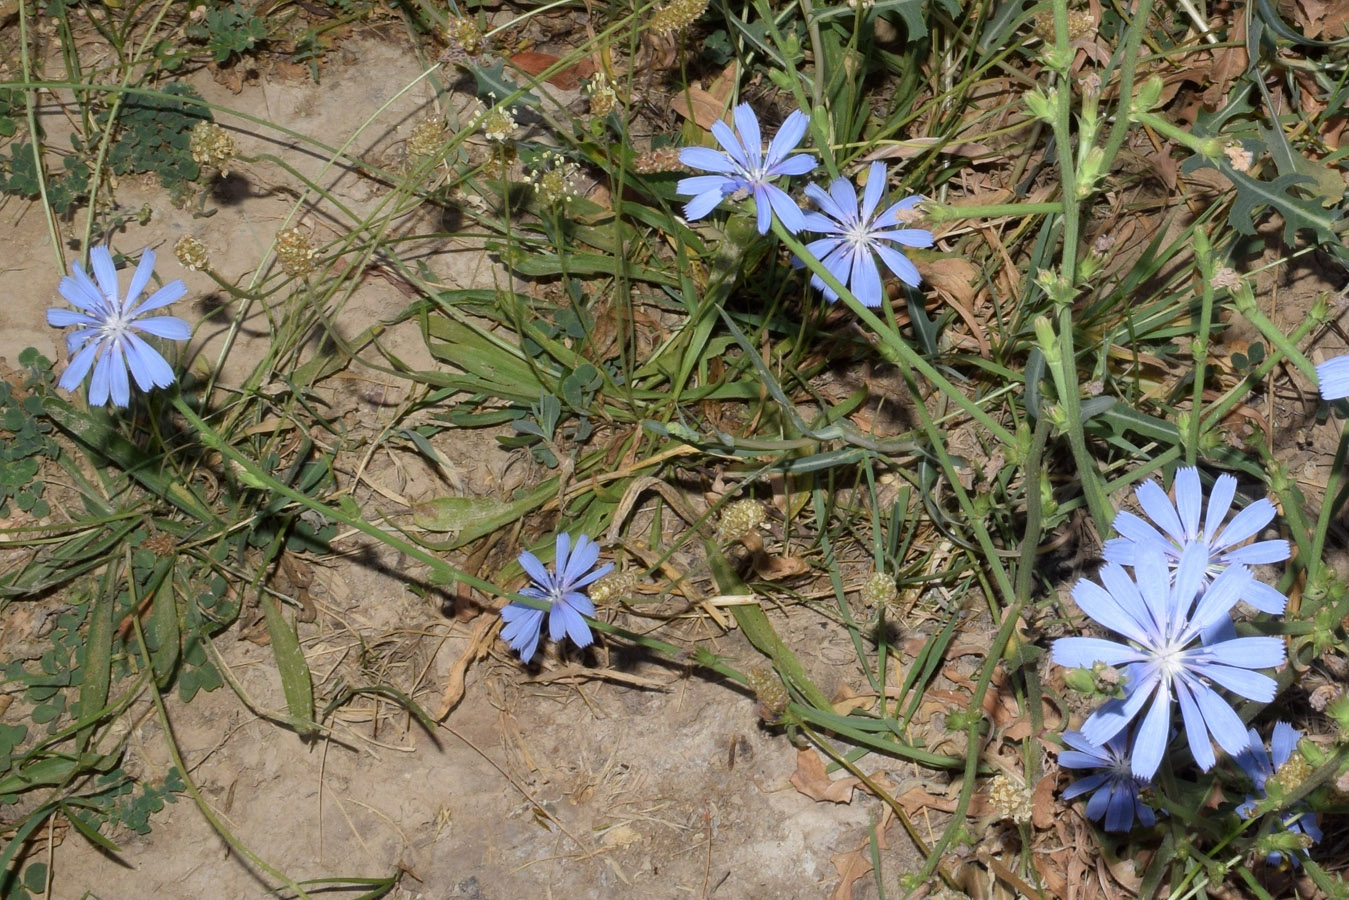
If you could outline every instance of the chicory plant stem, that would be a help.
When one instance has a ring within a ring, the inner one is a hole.
[[[771,228],[782,242],[800,259],[807,269],[824,281],[862,322],[869,326],[883,343],[888,356],[897,357],[922,375],[968,415],[982,426],[1005,447],[1012,447],[1015,440],[1011,432],[997,422],[953,385],[869,309],[812,254],[807,250],[804,244],[793,235],[774,217]]]
[[[1055,111],[1052,122],[1062,183],[1062,202],[1063,225],[1060,277],[1063,283],[1062,295],[1053,298],[1058,306],[1058,341],[1061,364],[1059,368],[1059,401],[1066,419],[1065,430],[1078,471],[1087,504],[1098,531],[1103,536],[1110,534],[1113,514],[1102,486],[1100,472],[1086,445],[1082,419],[1080,391],[1074,342],[1073,299],[1077,286],[1077,255],[1080,236],[1080,203],[1071,110],[1072,93],[1068,84],[1068,71],[1074,52],[1070,45],[1067,0],[1054,0],[1055,46],[1048,63],[1056,66],[1059,84],[1055,96]]]
[[[1119,100],[1114,123],[1104,148],[1102,171],[1110,172],[1114,159],[1121,149],[1129,131],[1134,122],[1131,112],[1131,105],[1133,97],[1137,62],[1143,37],[1146,32],[1154,0],[1139,0],[1128,27],[1120,58],[1120,69],[1118,95]]]
[[[1192,391],[1192,401],[1189,419],[1189,434],[1184,436],[1186,465],[1196,466],[1199,440],[1203,432],[1201,428],[1202,420],[1201,414],[1203,393],[1206,376],[1206,364],[1210,335],[1210,327],[1215,293],[1213,286],[1214,264],[1211,245],[1206,231],[1201,227],[1194,230],[1196,258],[1200,270],[1202,289],[1198,336],[1193,345],[1194,369]]]

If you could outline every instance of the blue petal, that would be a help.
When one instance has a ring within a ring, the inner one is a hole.
[[[1195,667],[1195,672],[1236,694],[1257,702],[1266,703],[1272,701],[1277,692],[1277,683],[1273,678],[1248,669],[1231,666],[1209,666]]]
[[[1132,749],[1131,771],[1138,778],[1151,779],[1158,769],[1165,750],[1170,724],[1170,714],[1171,700],[1165,684],[1156,693],[1149,711],[1138,728]]]
[[[800,231],[805,225],[803,213],[797,204],[783,191],[774,185],[768,184],[761,187],[755,191],[756,201],[760,206],[760,234],[765,233],[767,229],[762,226],[764,204],[760,198],[761,192],[765,193],[772,208],[784,226],[789,232],[794,234]]]
[[[123,309],[131,309],[132,305],[141,295],[152,277],[156,256],[152,249],[147,248],[143,251],[141,259],[131,279],[123,304]],[[185,286],[182,292],[186,292]]]
[[[766,161],[769,168],[779,165],[796,146],[800,143],[806,132],[809,124],[809,117],[802,111],[798,109],[789,115],[782,124],[769,146]]]
[[[1177,471],[1174,482],[1176,508],[1184,529],[1183,533],[1185,540],[1196,540],[1200,534],[1200,520],[1203,504],[1203,489],[1197,468],[1185,466]]]
[[[1162,530],[1178,544],[1183,543],[1185,539],[1183,527],[1174,507],[1166,494],[1155,481],[1149,480],[1136,489],[1135,496],[1145,512],[1160,526]]]
[[[47,313],[47,321],[49,325],[60,328],[74,325],[87,326],[97,326],[101,324],[101,320],[85,313],[63,308],[48,308]]]
[[[691,168],[725,174],[744,174],[742,167],[724,153],[705,147],[684,147],[679,154],[679,159],[682,164]],[[684,193],[682,187],[676,187],[680,192]],[[710,176],[695,176],[705,178]]]
[[[757,172],[763,167],[762,142],[761,132],[756,114],[748,103],[742,103],[733,110],[732,117],[739,135],[738,141],[744,155],[747,169],[752,172]],[[725,128],[724,124],[718,122],[713,125],[714,133],[718,124]],[[735,155],[735,150],[727,147],[728,151]],[[729,134],[729,129],[724,133]]]
[[[1089,792],[1110,780],[1113,776],[1108,773],[1099,773],[1094,775],[1084,777],[1075,781],[1064,790],[1061,795],[1063,799],[1068,800]],[[1081,767],[1100,767],[1099,762],[1090,766]],[[1059,764],[1063,766],[1061,753]]]
[[[1121,597],[1119,591],[1109,591],[1086,579],[1080,579],[1072,590],[1071,596],[1080,609],[1089,617],[1112,631],[1143,644],[1151,643],[1153,636],[1136,615],[1139,610],[1131,609],[1133,598],[1126,594]],[[1115,574],[1106,570],[1122,571],[1110,563],[1103,571],[1103,577]]]
[[[116,270],[109,251],[105,246],[99,245],[92,249],[90,255],[90,261],[99,285],[100,290],[109,305],[110,311],[118,305],[117,301],[119,288]]]
[[[846,230],[859,222],[858,211],[858,201],[855,189],[851,181],[846,178],[839,178],[830,183],[829,194],[834,210],[825,210],[835,217]]]
[[[1331,401],[1349,397],[1349,355],[1343,355],[1323,362],[1316,367],[1317,376],[1320,392],[1324,400]]]
[[[1213,624],[1230,613],[1231,609],[1248,590],[1254,579],[1249,569],[1242,566],[1230,566],[1221,573],[1203,593],[1189,622],[1189,630],[1195,633],[1206,630]],[[1196,549],[1203,546],[1199,544],[1195,544]]]
[[[1186,735],[1192,755],[1202,771],[1209,771],[1216,761],[1209,735],[1206,717],[1192,693],[1188,684],[1182,681],[1176,684],[1176,692],[1180,707]],[[1200,685],[1195,693],[1218,695]]]
[[[174,383],[176,376],[166,360],[151,346],[133,334],[127,334],[124,339],[123,348],[127,365],[141,390],[148,391],[154,387],[166,387]]]
[[[921,276],[917,268],[907,257],[885,244],[879,243],[874,246],[875,251],[881,258],[892,272],[904,283],[912,287],[917,287],[921,282]]]
[[[742,142],[726,124],[720,120],[713,123],[711,130],[714,137],[726,152],[728,156],[736,165],[739,169],[747,174],[753,171],[755,167]]]
[[[523,551],[518,558],[519,563],[526,573],[541,588],[546,591],[551,587],[552,578],[550,574],[536,555],[528,551]]]
[[[1242,595],[1242,599],[1260,611],[1272,614],[1281,614],[1285,611],[1288,598],[1271,586],[1258,581],[1253,581]]]
[[[1256,535],[1273,520],[1277,511],[1271,501],[1262,498],[1248,506],[1235,516],[1218,540],[1211,540],[1212,545],[1216,551],[1241,542]]]
[[[1052,659],[1058,665],[1075,668],[1091,668],[1097,661],[1107,665],[1116,666],[1138,661],[1144,658],[1139,651],[1123,644],[1098,638],[1086,637],[1066,637],[1055,640],[1052,646]],[[1094,737],[1087,736],[1094,741]]]
[[[702,194],[685,204],[684,209],[685,218],[689,221],[695,221],[702,218],[708,214],[720,204],[725,195],[721,190],[711,190]]]
[[[1239,563],[1245,565],[1255,565],[1270,564],[1285,561],[1290,557],[1290,546],[1288,540],[1274,539],[1254,543],[1222,553],[1222,561],[1228,564]]]
[[[1273,763],[1276,770],[1287,762],[1295,749],[1302,734],[1290,724],[1284,721],[1280,721],[1275,724],[1272,736],[1271,747]]]
[[[1246,669],[1272,668],[1282,664],[1285,659],[1285,650],[1283,640],[1272,636],[1252,636],[1235,638],[1206,647],[1199,651],[1192,651],[1203,655],[1204,662]]]
[[[544,611],[513,603],[500,610],[501,617],[507,624],[502,630],[502,636],[512,648],[516,650],[524,661],[529,662],[534,655],[540,638]]]
[[[555,550],[553,571],[557,574],[550,580],[561,592],[566,590],[565,572],[568,566],[571,544],[570,535],[566,532],[560,532],[555,537]]]
[[[860,220],[864,222],[872,222],[872,218],[879,203],[886,193],[887,167],[883,162],[875,161],[869,166],[867,181],[864,191],[860,213]]]
[[[77,264],[72,264],[72,275],[62,278],[58,286],[59,293],[71,304],[101,318],[106,318],[109,314],[108,303],[81,267]]]
[[[152,295],[133,310],[129,315],[133,318],[141,316],[148,312],[161,308],[175,302],[185,296],[187,289],[182,280],[174,280],[155,291]]]
[[[1136,786],[1118,778],[1110,787],[1109,801],[1105,818],[1105,830],[1112,832],[1122,832],[1129,831],[1133,824],[1138,791]]]
[[[1195,689],[1194,696],[1202,712],[1209,731],[1220,746],[1230,754],[1234,755],[1241,752],[1247,744],[1246,727],[1234,710],[1217,692],[1210,689]]]
[[[892,241],[908,247],[917,248],[925,248],[933,246],[934,238],[932,232],[922,229],[876,229],[871,231],[871,238],[878,240]]]
[[[177,341],[186,340],[191,337],[191,328],[186,321],[174,316],[154,316],[133,321],[129,327],[134,330],[144,332],[158,337]]]
[[[854,253],[852,280],[850,288],[858,300],[865,306],[872,308],[880,307],[884,298],[881,279],[874,257],[864,251],[859,250]]]
[[[739,182],[735,179],[719,175],[702,175],[683,178],[676,184],[676,193],[682,196],[688,196],[700,198],[710,193],[717,195],[717,202],[726,195],[732,193],[737,189]]]
[[[771,177],[784,176],[798,176],[806,174],[814,170],[819,166],[819,162],[813,155],[805,154],[798,154],[778,163],[770,168],[766,174]]]
[[[1237,483],[1235,478],[1228,474],[1223,474],[1216,479],[1213,489],[1210,493],[1204,527],[1204,536],[1214,549],[1227,544],[1219,544],[1215,539],[1228,512],[1235,494]]]
[[[1106,765],[1110,764],[1110,759],[1103,748],[1090,742],[1079,731],[1066,731],[1061,736],[1064,743],[1085,755],[1092,756],[1097,760],[1096,765]],[[1060,765],[1063,765],[1062,761],[1063,753],[1059,753]]]
[[[1126,565],[1133,565],[1138,545],[1151,545],[1164,554],[1175,553],[1175,546],[1148,522],[1128,511],[1119,511],[1111,525],[1123,538],[1110,541],[1106,543],[1107,553],[1106,558],[1110,561]],[[1129,558],[1118,558],[1109,554],[1111,545],[1121,543],[1126,540],[1130,545]]]
[[[600,550],[599,546],[586,535],[580,535],[566,562],[565,569],[561,571],[560,581],[566,586],[564,590],[569,590],[594,567],[599,558]],[[557,564],[561,568],[562,562]]]
[[[72,392],[81,384],[92,366],[101,344],[96,341],[88,344],[73,357],[59,381],[58,386],[65,391]],[[91,398],[91,405],[98,405],[93,403]]]
[[[560,603],[554,606],[549,615],[549,627],[550,637],[556,642],[561,640],[564,635],[568,636],[578,647],[586,647],[592,642],[593,638],[589,627],[582,615],[568,604]]]

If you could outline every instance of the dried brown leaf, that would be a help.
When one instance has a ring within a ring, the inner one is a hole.
[[[856,776],[848,776],[834,781],[826,773],[823,761],[817,751],[812,748],[804,748],[798,751],[797,768],[788,781],[801,793],[818,802],[830,802],[838,804],[851,803],[853,790],[862,783]]]

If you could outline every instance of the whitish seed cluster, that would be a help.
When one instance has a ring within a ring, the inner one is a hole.
[[[684,170],[685,168],[679,159],[679,148],[670,146],[648,151],[636,157],[633,162],[634,169],[639,173],[644,174]]]
[[[566,162],[560,154],[552,151],[545,151],[540,158],[540,163],[528,177],[527,181],[533,185],[536,194],[544,205],[562,205],[575,198],[574,187],[572,179],[578,168]]]
[[[699,18],[708,7],[708,0],[672,0],[656,9],[650,22],[650,31],[655,34],[662,35],[674,32],[687,27]]]
[[[190,235],[184,235],[174,244],[174,253],[179,262],[190,271],[198,271],[209,267],[209,258],[207,249],[203,242],[197,238]]]
[[[489,141],[496,143],[503,143],[512,138],[518,128],[514,115],[509,109],[495,104],[495,95],[489,93],[489,98],[494,102],[493,106],[483,114],[479,121],[479,125],[485,138]]]
[[[587,91],[589,95],[589,111],[592,116],[601,117],[607,116],[615,107],[617,99],[614,89],[606,76],[603,72],[599,72],[587,83]]]
[[[232,135],[223,128],[215,123],[203,120],[197,123],[190,132],[189,145],[192,159],[200,165],[214,167],[223,175],[227,174],[228,165],[237,154],[237,145]]]
[[[409,160],[415,163],[430,159],[438,155],[445,141],[446,133],[446,122],[441,115],[431,115],[419,121],[413,128],[408,140],[407,149]]]
[[[889,609],[893,606],[898,598],[898,591],[896,583],[893,577],[883,572],[877,571],[872,574],[863,585],[860,594],[863,604],[868,607]]]
[[[991,804],[1001,817],[1009,819],[1018,824],[1026,824],[1030,822],[1033,814],[1033,796],[1031,791],[1023,784],[1005,774],[999,774],[992,779],[989,791],[989,799]]]
[[[629,570],[616,570],[600,578],[587,589],[588,594],[591,600],[598,605],[614,604],[626,601],[633,597],[638,578],[635,573]]]
[[[722,545],[741,539],[755,530],[765,522],[765,515],[761,504],[755,500],[743,499],[729,504],[724,508],[716,529],[716,540]]]
[[[446,28],[444,34],[446,43],[453,47],[460,49],[470,56],[477,55],[485,48],[485,40],[482,31],[474,21],[466,19],[451,19]]]
[[[748,675],[748,682],[756,697],[760,717],[767,723],[775,723],[781,720],[790,699],[787,691],[781,680],[771,671],[761,666],[752,670]]]
[[[276,253],[283,269],[288,276],[306,277],[314,271],[313,261],[314,251],[306,235],[297,229],[291,228],[278,232],[276,240]]]

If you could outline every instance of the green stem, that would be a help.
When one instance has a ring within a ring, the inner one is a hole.
[[[1061,61],[1065,68],[1058,72],[1058,89],[1055,93],[1055,112],[1051,123],[1054,134],[1061,179],[1063,224],[1062,251],[1059,279],[1062,290],[1054,292],[1053,299],[1058,308],[1057,338],[1060,364],[1055,371],[1060,404],[1066,420],[1064,429],[1077,467],[1085,499],[1099,534],[1104,537],[1110,534],[1113,515],[1102,485],[1100,472],[1087,447],[1082,423],[1081,400],[1074,341],[1073,301],[1077,285],[1077,257],[1080,238],[1080,203],[1075,153],[1076,142],[1071,132],[1072,113],[1066,66],[1072,59],[1067,17],[1067,0],[1054,0],[1054,13],[1056,43],[1053,58]]]
[[[1197,459],[1198,447],[1201,435],[1201,412],[1214,297],[1213,279],[1214,262],[1208,237],[1205,229],[1197,228],[1194,233],[1197,262],[1200,270],[1202,287],[1199,326],[1199,334],[1193,345],[1194,368],[1189,426],[1185,449],[1187,466],[1195,466]]]
[[[891,355],[903,360],[922,375],[1002,444],[1009,447],[1014,444],[1014,436],[953,385],[896,333],[890,329],[820,262],[805,248],[804,244],[788,231],[775,216],[772,223],[773,231],[782,241],[812,273],[819,276],[858,317],[877,335]]]

